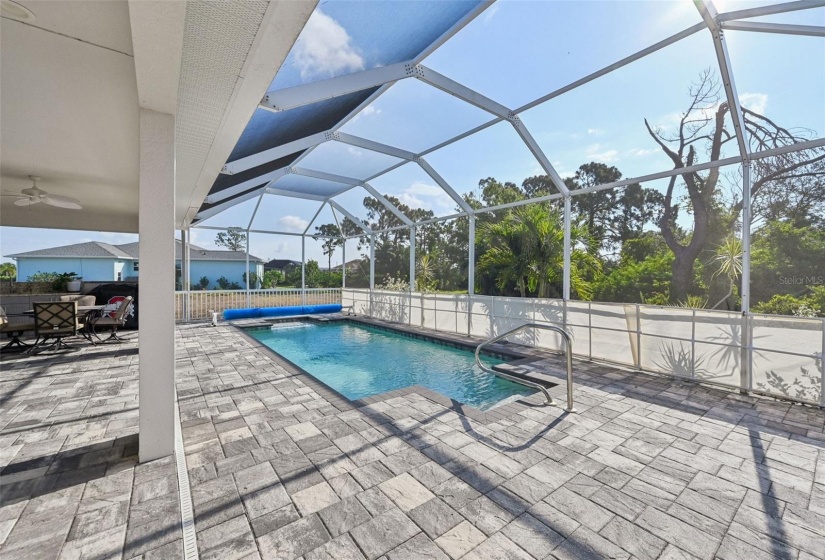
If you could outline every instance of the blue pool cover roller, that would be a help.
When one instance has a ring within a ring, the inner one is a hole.
[[[292,306],[288,307],[275,307],[232,309],[228,309],[223,312],[223,316],[224,320],[231,320],[251,318],[278,317],[297,315],[322,314],[327,313],[336,313],[342,311],[342,305],[338,304],[324,304],[322,305]]]

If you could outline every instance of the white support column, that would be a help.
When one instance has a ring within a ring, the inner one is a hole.
[[[301,276],[301,299],[302,305],[306,305],[306,250],[305,252],[306,235],[301,235],[302,249]]]
[[[468,280],[467,333],[468,337],[472,335],[472,321],[473,303],[475,276],[475,249],[476,227],[476,215],[468,216],[469,223],[468,246]]]
[[[189,286],[188,272],[189,264],[188,260],[190,256],[188,249],[189,243],[189,230],[185,227],[181,232],[181,276],[182,306],[182,315],[181,319],[188,322],[190,314],[189,308],[190,304],[189,297],[190,293]]]
[[[174,454],[175,402],[174,370],[175,366],[175,247],[175,123],[174,116],[140,108],[139,218],[141,282],[140,289],[141,326],[139,336],[139,461],[145,462]]]
[[[342,289],[346,287],[346,263],[347,265],[346,256],[346,245],[347,239],[343,237],[342,252]]]
[[[742,264],[741,295],[742,301],[741,305],[743,313],[749,313],[750,304],[751,241],[752,202],[751,197],[751,170],[749,161],[743,161],[742,166],[743,189],[742,224]]]
[[[375,288],[375,234],[370,234],[370,269],[369,276],[370,298],[370,316],[374,315],[373,314],[373,292]]]
[[[469,218],[468,258],[468,293],[470,296],[474,295],[475,269],[475,248],[476,226],[476,217],[472,214]]]
[[[410,229],[410,244],[409,267],[409,289],[411,293],[416,291],[416,227],[413,225]]]
[[[374,290],[375,286],[375,236],[373,233],[370,237],[370,271],[369,282],[370,290]]]
[[[248,309],[251,305],[250,286],[251,280],[251,276],[249,268],[250,235],[248,228],[246,231],[246,246],[245,267],[246,275],[245,273],[246,283],[246,305]]]
[[[563,298],[565,302],[570,299],[571,287],[571,233],[571,199],[568,195],[564,200],[564,253],[563,257],[564,261],[563,268]]]
[[[191,311],[191,231],[188,227],[186,230],[186,244],[182,249],[184,252],[186,259],[186,265],[184,271],[185,292],[186,312],[185,318],[187,321],[191,321],[192,312]]]

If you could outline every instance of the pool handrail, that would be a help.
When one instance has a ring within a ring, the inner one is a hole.
[[[534,328],[548,330],[559,333],[565,341],[565,346],[567,377],[567,412],[576,412],[573,403],[572,344],[572,336],[567,330],[554,325],[544,323],[528,322],[483,342],[476,347],[475,354],[475,360],[478,367],[484,371],[520,384],[541,390],[545,397],[548,404],[555,405],[545,386],[519,376],[512,375],[487,367],[481,362],[480,355],[482,348],[499,341],[526,328]]]

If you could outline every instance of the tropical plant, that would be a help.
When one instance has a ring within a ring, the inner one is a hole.
[[[540,298],[561,296],[564,262],[564,239],[563,218],[559,209],[542,204],[522,206],[508,212],[500,222],[482,224],[481,235],[490,248],[479,259],[479,269],[497,274],[496,286],[503,291],[514,282],[522,298],[527,295],[528,290]],[[571,225],[571,268],[570,273],[571,287],[580,299],[591,299],[593,291],[591,279],[601,272],[601,262],[591,249],[591,240],[585,227],[579,224]]]
[[[712,278],[719,276],[724,276],[730,285],[727,293],[719,302],[710,308],[715,309],[728,299],[733,294],[736,282],[742,273],[742,265],[743,248],[741,240],[732,235],[727,238],[718,246],[712,259],[712,264],[716,266],[716,270],[713,274]]]
[[[16,264],[9,262],[0,263],[0,278],[7,279],[15,278],[17,273]]]
[[[706,307],[707,303],[707,298],[702,296],[689,294],[684,300],[677,302],[677,306],[679,307],[695,309],[702,309]]]
[[[435,261],[430,254],[422,254],[418,259],[416,270],[416,290],[420,292],[427,292],[434,291],[436,287],[436,265]]]

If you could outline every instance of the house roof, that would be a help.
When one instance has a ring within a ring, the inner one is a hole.
[[[285,259],[274,259],[265,263],[265,268],[273,268],[277,269],[284,268],[290,266],[300,266],[302,262],[298,261]]]
[[[100,258],[139,259],[139,242],[117,245],[94,241],[82,243],[43,249],[10,255],[6,255],[11,258],[53,257],[58,258],[80,258],[87,257]],[[190,245],[190,256],[193,261],[244,261],[246,257],[245,251],[235,251],[206,249],[195,245]],[[180,240],[176,240],[176,259],[181,259],[182,245]],[[251,262],[264,262],[264,260],[250,254],[249,258]]]

